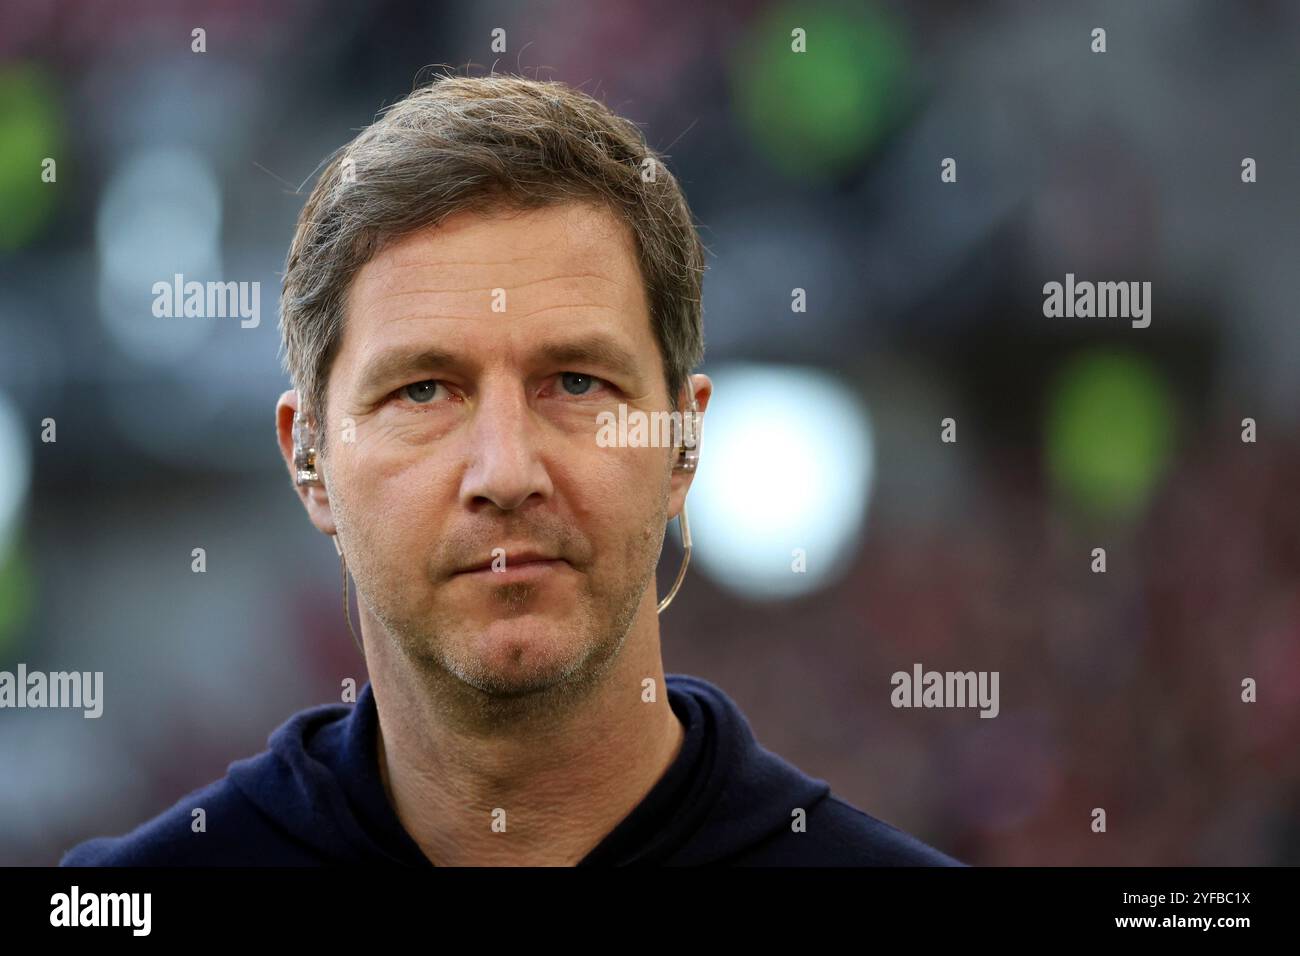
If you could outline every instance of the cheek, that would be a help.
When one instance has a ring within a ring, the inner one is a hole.
[[[431,543],[440,540],[437,521],[447,508],[435,497],[447,479],[435,473],[432,466],[420,467],[409,464],[400,467],[384,466],[378,467],[354,467],[347,473],[343,487],[342,521],[346,524],[347,536],[366,550],[369,562],[399,574],[407,567],[414,574],[421,574],[421,559],[432,551]]]
[[[603,449],[586,468],[586,476],[575,492],[588,531],[595,539],[605,541],[606,547],[628,555],[641,553],[663,530],[666,519],[667,496],[671,486],[661,449]]]

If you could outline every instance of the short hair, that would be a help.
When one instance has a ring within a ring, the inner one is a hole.
[[[579,199],[604,204],[631,228],[672,409],[691,372],[703,359],[702,301],[704,249],[681,188],[658,152],[648,147],[639,128],[592,97],[565,84],[505,74],[478,77],[441,75],[385,110],[377,120],[331,156],[301,212],[287,258],[281,297],[280,323],[285,368],[300,396],[300,412],[319,423],[318,446],[325,447],[324,418],[329,371],[342,337],[347,290],[357,271],[387,243],[465,210],[487,212],[497,208],[534,209]]]

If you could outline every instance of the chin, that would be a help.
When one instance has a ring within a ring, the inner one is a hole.
[[[485,691],[507,694],[532,692],[555,685],[573,673],[586,657],[586,648],[581,638],[582,630],[575,622],[532,613],[495,619],[462,636],[461,651],[456,655],[462,665],[458,670],[463,680]]]

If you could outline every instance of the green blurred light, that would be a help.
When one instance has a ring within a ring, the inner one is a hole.
[[[0,250],[9,251],[21,248],[35,236],[49,219],[55,204],[59,182],[47,183],[41,177],[43,160],[48,157],[57,160],[56,174],[63,173],[59,147],[61,140],[60,107],[53,85],[39,68],[31,65],[11,65],[0,68],[0,211]]]
[[[1091,352],[1076,357],[1063,368],[1049,398],[1047,418],[1047,456],[1050,476],[1057,488],[1094,513],[1130,515],[1143,507],[1166,469],[1173,447],[1177,413],[1166,383],[1146,360],[1125,353]]]
[[[755,22],[731,63],[732,79],[741,119],[756,143],[776,166],[798,178],[815,178],[837,173],[860,163],[878,141],[904,100],[903,89],[908,56],[902,32],[893,19],[871,8],[850,9],[829,5],[779,4]],[[806,31],[806,53],[793,53],[791,31],[797,27]]]
[[[17,638],[30,617],[33,606],[34,580],[22,546],[15,540],[6,553],[0,554],[0,660],[12,659],[16,651]]]

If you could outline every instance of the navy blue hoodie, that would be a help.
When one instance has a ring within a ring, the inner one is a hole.
[[[225,777],[183,797],[174,806],[123,836],[93,838],[66,852],[60,866],[172,866],[393,864],[420,867],[432,865],[401,825],[385,794],[378,769],[376,705],[368,682],[354,705],[328,704],[297,712],[269,737],[267,752],[231,764]],[[686,729],[680,753],[649,793],[578,865],[583,866],[648,865],[965,865],[837,798],[825,781],[811,778],[756,742],[745,716],[718,687],[698,677],[670,673],[666,678],[670,704]],[[206,810],[206,832],[192,832],[193,808]],[[806,830],[793,827],[795,807],[806,810]]]

